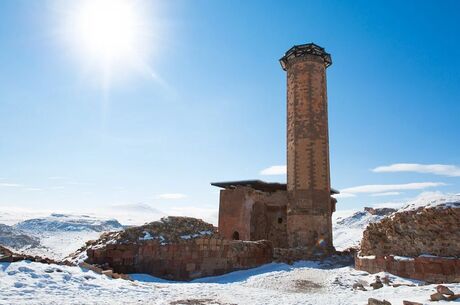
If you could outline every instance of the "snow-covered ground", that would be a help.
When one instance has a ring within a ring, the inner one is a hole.
[[[186,305],[275,304],[315,304],[319,305],[352,304],[366,304],[369,297],[389,300],[393,305],[402,304],[402,300],[410,300],[430,305],[429,297],[434,291],[435,285],[418,286],[419,282],[388,275],[395,283],[416,284],[416,287],[401,286],[397,288],[386,286],[378,290],[372,290],[369,286],[375,276],[355,269],[351,266],[343,266],[331,260],[321,264],[314,262],[298,262],[291,266],[286,264],[274,263],[244,271],[239,271],[216,277],[202,278],[189,283],[175,283],[140,274],[132,275],[133,281],[117,280],[76,267],[49,265],[24,261],[15,263],[0,263],[0,304],[155,304]],[[0,222],[32,235],[40,240],[40,247],[30,248],[26,252],[56,258],[62,258],[77,249],[88,240],[97,238],[102,231],[119,229],[118,225],[103,213],[98,216],[90,215],[52,215],[48,212],[30,212],[22,210],[4,210],[0,207]],[[384,217],[364,211],[339,211],[334,214],[334,244],[339,250],[358,245],[364,229],[369,223],[378,221]],[[119,215],[121,224],[141,224],[148,220],[153,221],[163,216],[160,212],[145,206],[122,206],[110,212],[112,217]],[[400,204],[401,209],[411,209],[423,206],[431,206],[445,205],[459,207],[460,195],[445,196],[433,193]],[[362,283],[369,291],[352,290],[354,283]],[[460,284],[446,285],[460,294]],[[388,274],[380,273],[381,278]],[[441,301],[436,304],[448,304]]]
[[[414,210],[421,207],[429,208],[434,207],[449,207],[460,208],[460,194],[445,194],[438,192],[427,192],[423,193],[414,199],[410,201],[399,210],[402,211]]]
[[[20,213],[13,219],[21,219],[20,221],[10,226],[4,226],[0,233],[2,244],[29,255],[37,255],[54,259],[59,260],[64,258],[84,245],[86,241],[98,238],[102,232],[120,230],[124,228],[117,220],[111,219],[103,219],[86,215],[79,215],[61,214],[53,213],[47,216],[37,217],[24,220],[20,218],[24,213]],[[29,239],[35,242],[28,245],[24,243]],[[15,214],[9,211],[9,217]],[[32,215],[38,216],[36,213]],[[4,214],[2,218],[6,218]]]
[[[134,282],[120,279],[113,279],[80,268],[27,262],[23,261],[15,263],[0,263],[0,304],[138,304],[173,305],[186,304],[190,305],[231,304],[253,305],[258,304],[274,305],[283,304],[340,305],[366,304],[369,297],[389,300],[393,305],[402,304],[402,300],[410,300],[428,304],[429,297],[435,290],[435,285],[430,285],[413,287],[401,286],[397,288],[386,286],[378,290],[373,290],[368,286],[374,279],[375,275],[370,275],[347,266],[342,267],[331,264],[320,264],[313,262],[298,262],[292,266],[278,263],[273,263],[249,270],[235,272],[221,276],[205,278],[188,283],[174,283],[144,275],[132,275]],[[393,282],[418,285],[418,281],[412,281],[389,275]],[[352,290],[353,283],[361,282],[368,291]],[[460,284],[446,285],[456,292],[460,292]],[[447,304],[447,302],[440,302],[436,304]],[[386,275],[380,273],[381,278]]]
[[[377,222],[384,218],[385,216],[373,215],[365,211],[355,211],[351,210],[349,211],[337,211],[333,216],[333,241],[334,245],[337,250],[342,251],[350,247],[358,247],[362,238],[364,229],[366,228],[369,223]]]

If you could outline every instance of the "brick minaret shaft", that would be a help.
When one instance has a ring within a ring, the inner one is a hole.
[[[326,73],[326,68],[332,63],[330,55],[322,48],[312,43],[292,47],[280,60],[283,70],[287,71],[287,179],[288,201],[287,223],[288,243],[291,248],[305,247],[314,250],[322,250],[329,251],[332,247],[332,216],[329,155]]]

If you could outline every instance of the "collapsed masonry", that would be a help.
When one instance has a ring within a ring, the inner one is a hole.
[[[78,257],[83,252],[87,255],[85,262],[104,269],[108,269],[120,274],[135,273],[145,273],[165,279],[176,280],[187,280],[207,276],[218,275],[237,270],[250,268],[271,262],[273,257],[272,246],[269,241],[235,241],[222,238],[217,232],[215,227],[201,220],[187,217],[166,217],[158,221],[137,227],[129,228],[123,231],[105,233],[97,241],[91,241],[74,256]]]
[[[384,271],[401,276],[435,283],[444,282],[460,282],[460,201],[443,204],[435,207],[421,207],[397,212],[377,223],[370,224],[363,233],[363,238],[361,242],[361,250],[355,261],[356,268],[373,273]]]

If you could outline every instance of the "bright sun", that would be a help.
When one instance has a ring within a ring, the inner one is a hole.
[[[92,0],[83,2],[80,8],[78,8],[74,17],[74,27],[76,38],[81,44],[83,51],[88,52],[90,56],[94,56],[103,61],[112,61],[128,59],[140,51],[143,32],[142,22],[141,17],[137,11],[133,1],[123,0]]]
[[[64,10],[66,14],[63,19],[65,23],[63,36],[72,52],[77,54],[86,71],[101,72],[105,82],[116,76],[125,76],[129,69],[148,69],[146,62],[151,52],[152,39],[151,31],[152,27],[151,18],[147,18],[146,12],[149,11],[145,1],[139,0],[82,0],[73,2]]]

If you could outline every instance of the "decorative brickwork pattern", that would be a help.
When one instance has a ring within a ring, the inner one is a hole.
[[[321,48],[313,44],[296,46],[289,50],[281,60],[282,68],[287,71],[287,182],[288,200],[287,221],[288,243],[291,248],[302,247],[319,249],[325,252],[332,251],[332,208],[330,196],[330,176],[326,77],[326,69],[331,63],[330,55]]]

